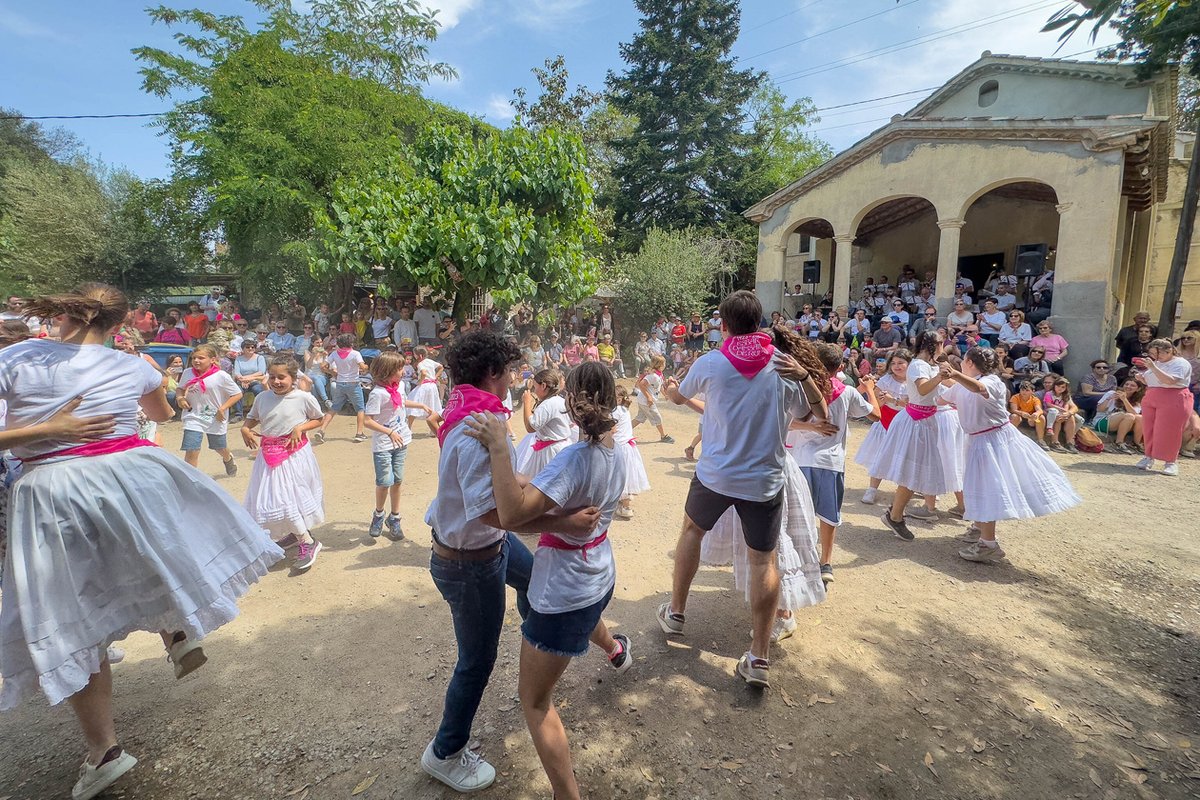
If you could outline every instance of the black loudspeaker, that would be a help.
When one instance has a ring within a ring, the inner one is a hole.
[[[1039,276],[1044,272],[1046,260],[1049,248],[1047,244],[1025,244],[1017,246],[1017,251],[1014,270],[1014,274],[1018,277],[1026,277]]]
[[[803,263],[802,283],[807,284],[816,284],[820,283],[821,267],[821,260],[808,260]]]

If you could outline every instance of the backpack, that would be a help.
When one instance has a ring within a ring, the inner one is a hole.
[[[1079,451],[1089,453],[1099,453],[1103,452],[1104,448],[1103,442],[1100,438],[1092,429],[1085,427],[1078,428],[1075,438],[1075,445]]]

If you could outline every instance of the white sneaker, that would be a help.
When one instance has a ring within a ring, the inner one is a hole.
[[[421,767],[428,774],[456,791],[464,793],[485,789],[495,781],[496,769],[468,747],[464,747],[461,751],[445,759],[440,759],[434,754],[431,740],[421,757]]]
[[[123,649],[110,645],[107,649],[107,659],[111,665],[117,664],[124,660],[126,654]]]
[[[1136,468],[1143,470],[1148,470],[1152,468],[1155,460],[1147,456],[1140,459],[1135,465]]]
[[[875,504],[877,500],[877,488],[873,487],[870,487],[864,491],[861,502],[865,504]]]
[[[207,659],[199,642],[186,638],[172,644],[168,649],[168,660],[172,662],[176,679],[181,679],[205,664]]]
[[[906,518],[912,518],[924,521],[935,521],[939,519],[936,510],[932,510],[923,505],[919,505],[912,508],[905,508],[905,514]]]
[[[1178,464],[1174,462],[1170,462],[1165,464],[1161,474],[1168,476],[1177,476],[1179,472]]]
[[[769,663],[763,659],[752,658],[750,653],[746,652],[738,661],[735,670],[737,675],[743,679],[748,685],[758,688],[769,688]]]
[[[775,644],[792,636],[796,630],[797,624],[795,617],[793,616],[785,618],[776,617],[772,629],[770,637],[770,643]]]
[[[137,759],[122,750],[118,756],[98,767],[90,765],[86,760],[81,767],[79,777],[72,791],[72,800],[89,800],[102,792],[137,764]]]

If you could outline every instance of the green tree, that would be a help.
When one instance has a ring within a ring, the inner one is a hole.
[[[825,142],[809,133],[807,128],[819,121],[812,99],[807,97],[790,102],[780,89],[772,83],[764,80],[757,88],[747,104],[747,112],[754,136],[754,143],[751,156],[758,165],[750,179],[754,184],[752,194],[762,197],[792,182],[834,156],[833,149]]]
[[[639,32],[619,49],[627,67],[621,75],[610,74],[608,80],[613,107],[637,120],[635,130],[612,143],[619,157],[614,172],[618,188],[611,200],[619,232],[626,242],[634,244],[652,227],[673,228],[744,225],[738,214],[758,197],[751,196],[753,160],[746,157],[754,148],[754,136],[746,124],[745,107],[764,76],[756,72],[736,69],[730,50],[738,35],[740,12],[737,0],[634,0],[642,15]]]
[[[194,236],[191,230],[179,224],[188,217],[185,210],[178,207],[179,199],[167,183],[160,181],[143,181],[127,171],[117,169],[103,181],[109,204],[103,242],[98,256],[99,268],[106,280],[135,296],[155,293],[158,289],[177,284],[181,275],[194,271],[204,258],[202,241]]]
[[[705,308],[711,301],[718,282],[732,275],[740,258],[735,245],[689,227],[670,231],[652,228],[637,252],[619,259],[614,266],[616,306],[620,308],[626,330],[647,330],[659,315],[676,313],[686,317]]]
[[[573,302],[594,292],[598,265],[590,250],[599,236],[592,217],[592,190],[585,168],[585,156],[579,137],[551,129],[535,132],[519,127],[477,138],[452,127],[437,126],[424,132],[414,144],[393,155],[386,167],[364,178],[346,179],[336,190],[332,213],[321,220],[322,238],[311,254],[314,274],[372,277],[389,287],[418,284],[455,297],[454,315],[464,319],[477,290],[490,291],[502,306],[521,300],[538,305]]]

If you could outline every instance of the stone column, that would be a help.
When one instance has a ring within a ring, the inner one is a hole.
[[[935,301],[939,317],[943,319],[952,311],[952,302],[956,281],[961,232],[966,220],[959,218],[949,218],[936,221],[940,231],[938,262],[937,264]]]
[[[834,308],[849,305],[850,283],[850,275],[852,266],[854,234],[839,234],[834,236],[836,251],[833,267],[833,278],[832,287]]]
[[[1109,357],[1114,329],[1113,315],[1115,304],[1111,283],[1112,267],[1118,237],[1117,224],[1120,215],[1119,172],[1110,196],[1091,196],[1086,204],[1067,201],[1057,205],[1060,221],[1055,267],[1052,321],[1056,332],[1070,342],[1066,363],[1067,375],[1077,376],[1087,372],[1087,363],[1096,358]]]

